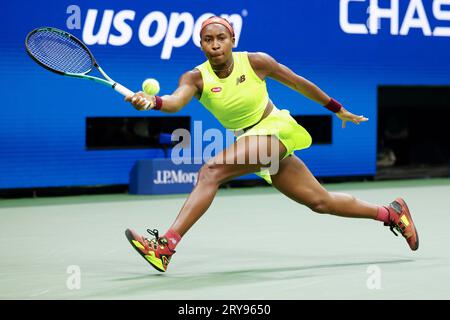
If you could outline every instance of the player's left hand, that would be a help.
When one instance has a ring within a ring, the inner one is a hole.
[[[336,113],[336,114],[338,118],[342,120],[342,128],[345,128],[346,126],[346,122],[349,121],[356,124],[361,124],[359,123],[364,122],[370,120],[362,115],[358,116],[359,115],[355,115],[350,112],[343,107]]]

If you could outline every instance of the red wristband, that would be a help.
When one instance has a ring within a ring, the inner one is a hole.
[[[342,105],[337,101],[332,98],[331,99],[324,107],[331,111],[335,113],[339,111],[342,107]]]
[[[155,96],[155,107],[152,109],[156,110],[160,110],[162,107],[162,101],[161,97],[157,96]]]

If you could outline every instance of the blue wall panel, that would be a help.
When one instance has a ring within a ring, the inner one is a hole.
[[[195,21],[205,13],[236,15],[232,18],[241,25],[237,50],[266,52],[298,73],[314,82],[330,95],[342,102],[350,111],[368,116],[370,121],[359,126],[350,125],[345,130],[341,130],[339,119],[333,118],[333,145],[317,145],[298,153],[318,176],[374,175],[376,161],[377,85],[450,85],[449,38],[446,34],[450,25],[449,21],[444,21],[450,10],[445,0],[398,0],[360,1],[352,0],[279,1],[253,0],[212,2],[207,0],[175,1],[55,1],[44,0],[37,2],[1,2],[2,18],[0,22],[0,84],[2,100],[0,111],[0,188],[10,188],[118,184],[128,183],[129,171],[136,160],[162,156],[161,150],[86,151],[85,146],[85,117],[100,116],[126,117],[162,115],[154,112],[140,113],[122,101],[122,97],[107,88],[86,81],[64,78],[46,71],[38,66],[24,53],[24,38],[29,31],[39,26],[54,26],[68,31],[88,42],[85,34],[89,24],[87,16],[98,10],[93,32],[99,31],[101,18],[112,10],[116,19],[122,14],[131,14],[134,18],[124,22],[130,27],[111,27],[106,39],[111,41],[111,35],[120,36],[123,29],[132,30],[131,38],[120,46],[95,43],[89,45],[101,65],[111,77],[137,91],[143,79],[153,76],[160,81],[162,95],[175,90],[179,75],[204,61],[204,55],[191,41],[192,29],[187,28],[188,42],[167,52],[167,42],[171,32],[161,29],[164,38],[153,47],[146,47],[139,38],[139,30],[154,35],[157,30],[156,23],[149,30],[143,29],[146,15],[152,14],[167,20],[170,29],[179,13],[188,13],[188,19]],[[330,114],[327,110],[285,87],[269,79],[268,85],[271,98],[279,107],[289,109],[293,115],[315,115]],[[218,123],[197,101],[193,101],[178,115],[190,115],[193,121],[202,120],[204,129],[218,127]],[[81,15],[80,29],[72,29],[67,23],[70,16],[67,11],[72,4],[78,6]],[[381,19],[377,30],[368,28],[367,23],[383,8],[395,13],[388,19]],[[362,34],[348,33],[348,24],[368,33]],[[181,23],[174,37],[181,36],[186,25]],[[391,10],[398,3],[398,13]]]

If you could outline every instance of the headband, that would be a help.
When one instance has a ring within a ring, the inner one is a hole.
[[[225,19],[220,17],[214,16],[213,16],[204,21],[201,26],[200,33],[201,35],[202,30],[207,26],[215,23],[220,24],[227,28],[233,37],[234,37],[234,32],[233,28],[229,22]]]

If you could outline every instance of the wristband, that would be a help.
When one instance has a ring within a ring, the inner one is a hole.
[[[332,98],[331,99],[324,107],[331,111],[335,113],[339,111],[342,107],[342,105],[337,101]]]
[[[161,97],[157,96],[155,96],[155,105],[153,109],[156,110],[160,110],[162,107],[162,101]]]

